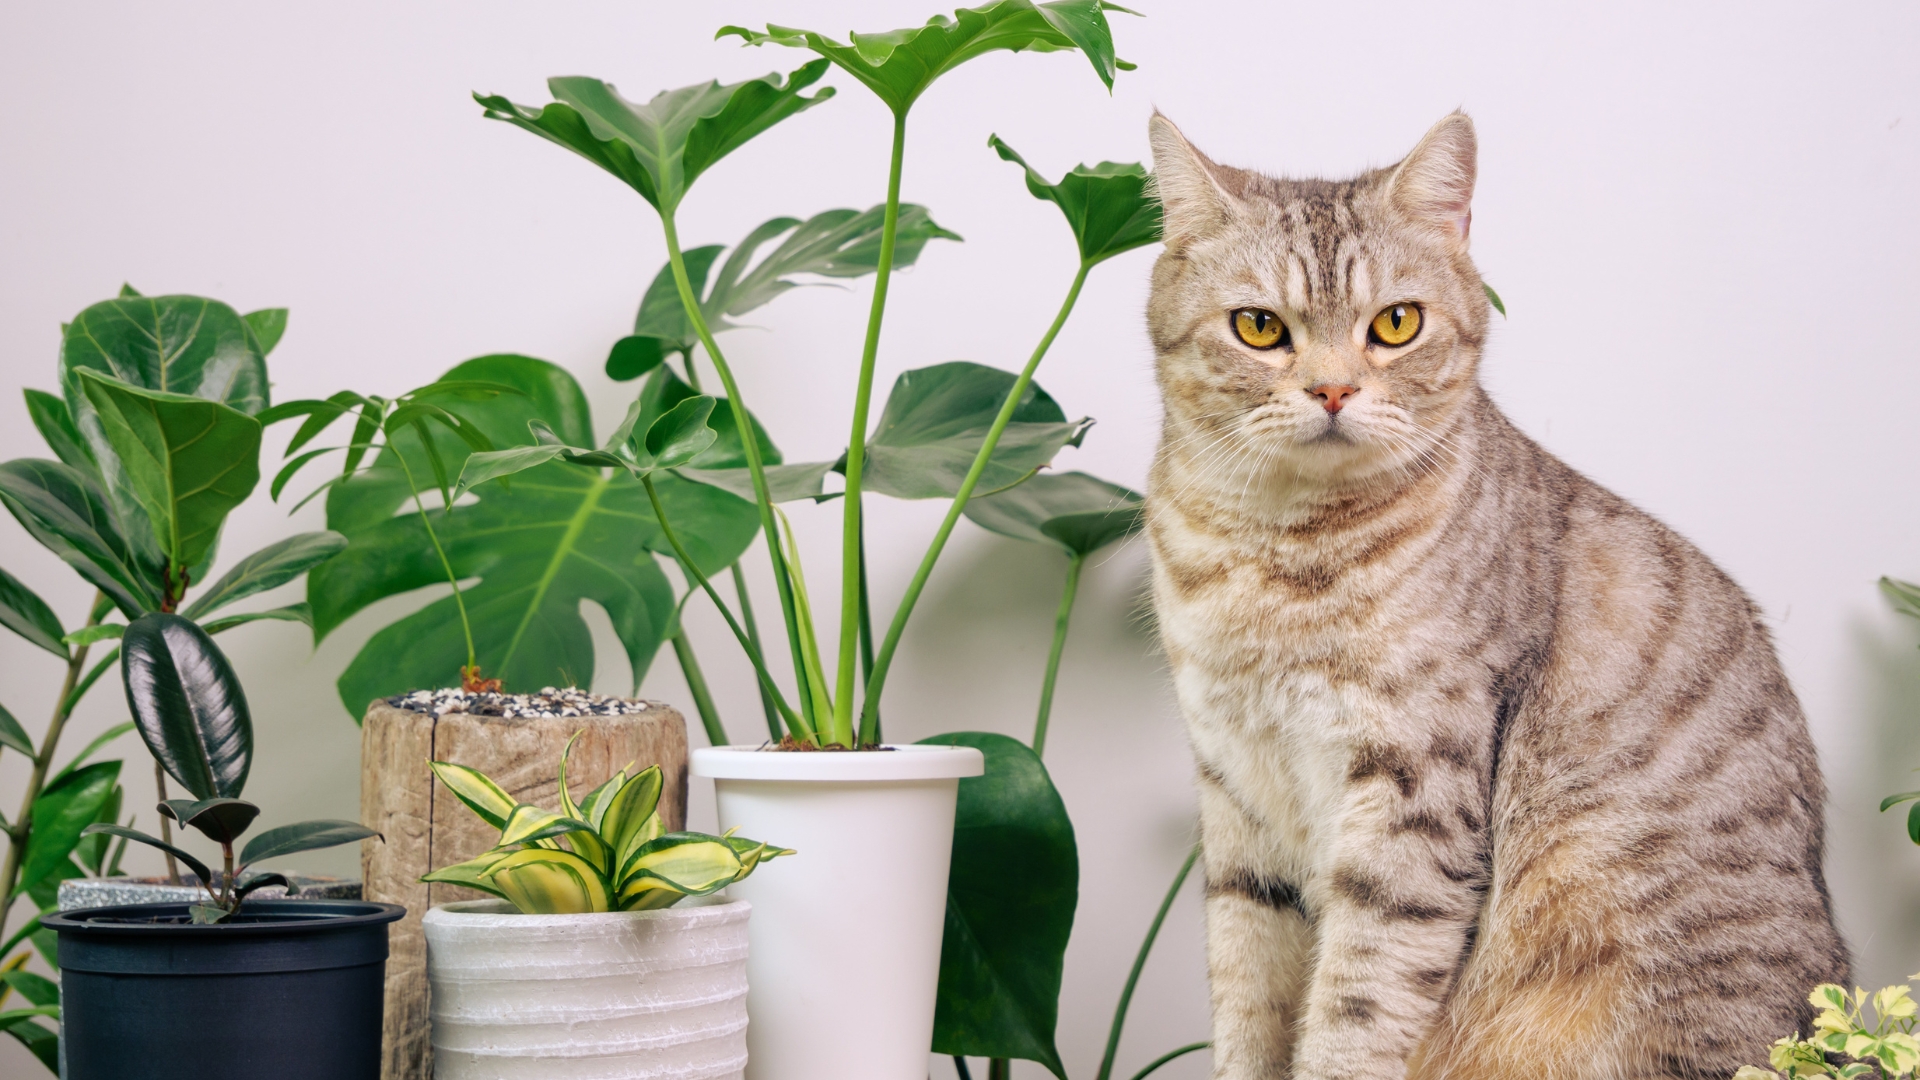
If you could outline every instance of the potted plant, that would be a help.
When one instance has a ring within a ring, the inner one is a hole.
[[[138,1076],[181,1080],[206,1075],[210,1059],[234,1074],[262,1071],[335,1080],[377,1076],[386,925],[404,914],[398,906],[348,901],[256,901],[248,896],[266,884],[288,885],[284,875],[247,871],[260,861],[373,837],[376,833],[350,821],[310,821],[268,829],[234,850],[260,810],[241,798],[252,760],[252,725],[245,695],[227,660],[202,627],[179,615],[155,612],[131,621],[121,640],[121,669],[128,705],[149,752],[192,797],[160,803],[160,815],[219,844],[221,870],[166,841],[115,823],[89,824],[82,835],[112,835],[159,848],[193,870],[205,894],[198,903],[157,903],[86,909],[41,917],[58,936],[62,973],[62,1076],[77,1080]]]
[[[567,784],[571,739],[559,760],[557,812],[518,802],[484,773],[438,761],[432,771],[452,794],[500,834],[494,848],[474,859],[434,871],[424,879],[478,889],[498,899],[437,905],[424,918],[432,990],[434,1075],[444,1080],[525,1076],[551,1080],[628,1075],[687,1080],[737,1074],[745,1061],[748,902],[721,899],[714,894],[753,873],[761,862],[794,852],[737,836],[666,831],[658,810],[664,779],[657,764],[630,775],[624,768],[575,803]],[[677,907],[687,897],[712,899]]]
[[[10,989],[57,1016],[56,984],[26,970],[31,940],[51,965],[52,939],[33,916],[16,925],[10,919],[14,899],[29,900],[36,911],[113,902],[106,897],[162,899],[167,889],[190,890],[171,862],[167,879],[121,877],[122,840],[80,834],[90,822],[133,822],[120,761],[90,759],[134,726],[119,723],[61,761],[72,712],[119,655],[111,647],[127,621],[155,611],[177,611],[215,634],[260,619],[305,621],[305,603],[237,614],[232,605],[296,579],[346,546],[345,538],[333,532],[300,533],[248,555],[210,582],[221,522],[256,484],[260,412],[269,404],[266,359],[288,326],[285,308],[241,313],[216,299],[180,295],[148,297],[124,286],[119,297],[90,305],[64,324],[58,362],[59,394],[25,389],[28,416],[48,447],[48,456],[0,463],[0,500],[30,536],[62,559],[96,590],[85,616],[64,620],[25,583],[0,569],[0,623],[57,659],[63,672],[55,707],[38,739],[0,706],[0,747],[30,759],[23,788],[9,794],[5,860],[0,865],[0,1011]],[[39,1018],[18,1016],[0,1025],[55,1069],[55,1034]],[[155,766],[157,797],[165,800],[164,773]],[[329,883],[328,891],[354,889],[354,883]]]
[[[999,739],[1037,782],[1010,785],[1060,836],[1065,813],[1032,752],[1004,737],[952,737],[931,745],[885,746],[881,728],[881,695],[905,625],[947,540],[972,498],[1021,484],[1084,436],[1089,421],[1071,421],[1032,379],[1096,264],[1158,238],[1158,216],[1139,165],[1079,166],[1057,185],[1046,181],[997,138],[992,148],[1024,169],[1030,192],[1057,205],[1072,225],[1081,256],[1060,311],[1019,374],[959,361],[903,374],[869,431],[880,328],[904,229],[913,251],[928,238],[925,215],[900,200],[910,107],[946,70],[991,51],[1081,51],[1107,86],[1120,67],[1100,0],[1003,0],[914,28],[839,42],[808,30],[723,28],[751,43],[808,48],[821,57],[785,76],[669,90],[640,105],[595,78],[550,79],[555,101],[535,110],[496,96],[475,95],[488,114],[577,152],[631,186],[659,212],[676,312],[650,289],[633,336],[616,346],[609,372],[649,380],[624,429],[598,448],[535,429],[534,445],[469,455],[460,474],[462,491],[556,462],[630,474],[647,493],[652,518],[688,581],[719,609],[753,666],[769,719],[769,743],[695,750],[693,773],[715,778],[722,824],[778,834],[805,853],[804,865],[738,887],[754,904],[748,1071],[752,1077],[922,1077],[930,1042],[946,1052],[1032,1057],[1057,1071],[1050,997],[1027,1029],[988,1048],[935,1034],[936,990],[946,992],[941,970],[958,781],[983,771],[982,745]],[[837,461],[790,465],[770,456],[715,335],[752,295],[745,282],[792,284],[773,254],[755,261],[758,248],[785,234],[796,239],[814,220],[776,219],[756,229],[720,264],[719,249],[682,250],[675,213],[696,178],[761,131],[827,100],[832,90],[804,93],[834,65],[880,97],[893,113],[893,140],[869,316],[846,453]],[[706,483],[749,499],[773,569],[790,662],[791,695],[774,676],[744,596],[738,616],[713,586],[711,564],[681,532],[682,518],[660,495],[668,478]],[[872,634],[863,551],[863,498],[869,493],[952,501],[883,637]],[[837,496],[842,520],[836,642],[822,641],[798,552],[779,503]],[[1055,989],[1075,872],[1070,827],[1047,849],[1049,903],[1065,910],[1047,924]],[[722,426],[738,438],[739,464],[715,469],[693,459]],[[818,1020],[822,997],[863,1020],[857,1038]],[[701,395],[693,357],[698,344],[726,396]],[[974,1004],[984,1007],[992,979],[974,978]],[[842,492],[823,490],[830,472],[845,477]],[[684,379],[666,361],[678,353]]]

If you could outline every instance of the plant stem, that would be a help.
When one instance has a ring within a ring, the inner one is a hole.
[[[1011,1060],[1006,1058],[989,1058],[988,1080],[1011,1080]]]
[[[795,679],[800,683],[798,696],[803,709],[810,708],[791,583],[787,576],[765,471],[752,421],[726,360],[714,340],[687,273],[672,211],[660,212],[673,277],[685,311],[720,378],[742,440],[742,446],[754,488],[763,535],[767,543],[783,613]],[[808,716],[805,735],[811,739],[815,718]],[[756,661],[757,670],[766,678],[764,666]],[[790,709],[781,708],[790,717]]]
[[[953,1055],[952,1059],[954,1063],[958,1080],[972,1080],[970,1069],[964,1056],[958,1055]]]
[[[861,576],[862,486],[866,431],[880,335],[894,258],[904,154],[906,115],[904,111],[895,114],[888,182],[876,274],[857,387],[846,459],[842,549],[842,590],[833,738],[850,746],[856,745],[853,734],[853,707],[856,694],[855,657],[858,639]]]
[[[9,843],[5,861],[0,866],[0,935],[4,932],[31,832],[33,806],[39,796],[71,709],[70,699],[83,671],[90,646],[80,646],[71,654],[52,718],[39,750],[35,755],[21,807],[7,832]],[[98,590],[85,627],[96,626],[102,613],[104,594]]]
[[[877,731],[878,707],[891,662],[907,621],[946,542],[966,506],[999,441],[1032,380],[1033,374],[1071,313],[1093,263],[1082,261],[1059,311],[1008,394],[949,509],[896,610],[876,660],[863,703],[861,739],[868,742]]]
[[[756,651],[764,655],[764,648],[757,626],[743,570],[737,559],[730,569],[741,611],[741,616],[750,642]],[[771,740],[778,743],[782,735],[781,721],[773,700],[764,686],[756,682]]]
[[[154,772],[158,801],[163,804],[169,800],[166,782],[166,772],[157,757],[154,762]],[[168,880],[170,885],[180,885],[181,881],[175,856],[170,852],[163,852],[168,871]],[[172,836],[168,816],[163,813],[158,815],[162,842],[172,844]]]
[[[433,547],[442,564],[453,593],[462,626],[467,652],[467,669],[472,670],[477,668],[474,640],[458,579],[432,525],[411,470],[401,452],[392,446],[389,439],[389,448],[393,450],[395,459],[400,464],[415,502],[418,513]]]
[[[1197,842],[1183,863],[1158,910],[1142,943],[1120,997],[1111,1026],[1105,1050],[1096,1080],[1109,1080],[1131,998],[1158,933],[1179,891],[1201,853],[1201,847]]]
[[[863,516],[860,539],[860,592],[859,601],[861,677],[863,682],[871,678],[874,662],[872,626]],[[872,737],[868,741],[876,744],[882,742],[881,720],[876,709],[872,726]]]
[[[1069,627],[1070,617],[1086,555],[1077,551],[1071,557],[1065,586],[1057,614],[1054,635],[1044,677],[1032,746],[1037,757],[1043,754],[1058,671]]]
[[[683,624],[676,631],[671,640],[690,693],[694,700],[710,744],[716,746],[727,745],[728,739],[711,694]]]
[[[1212,1043],[1204,1041],[1184,1046],[1162,1055],[1154,1060],[1133,1076],[1132,1080],[1143,1080],[1160,1067],[1186,1054],[1209,1048]]]
[[[697,567],[670,526],[650,476],[642,476],[641,479],[663,534],[675,552],[684,572],[693,577],[720,611],[750,659],[761,682],[773,695],[777,705],[796,738],[805,739],[813,736],[802,717],[798,716],[779,694],[759,654],[707,578]]]

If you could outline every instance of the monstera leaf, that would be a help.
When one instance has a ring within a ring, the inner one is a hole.
[[[927,744],[973,746],[986,756],[985,774],[960,780],[932,1049],[941,1054],[1033,1060],[1066,1077],[1054,1040],[1064,957],[1077,902],[1078,864],[1074,834],[1064,804],[1036,753],[1018,741],[999,734],[962,732],[922,740]]]
[[[675,594],[651,552],[667,548],[641,484],[624,470],[613,472],[552,461],[510,477],[477,484],[464,503],[444,510],[435,495],[427,510],[455,571],[467,584],[462,590],[480,664],[512,689],[590,683],[595,668],[591,637],[579,611],[584,600],[605,610],[639,681],[673,623]],[[309,573],[307,593],[319,639],[376,600],[446,581],[417,512],[397,453],[419,477],[428,475],[426,451],[406,433],[383,449],[372,468],[333,488],[327,496],[328,526],[349,538],[348,548]],[[530,423],[538,421],[554,442],[570,447],[596,447],[586,400],[574,378],[555,365],[522,356],[500,355],[467,361],[444,377],[512,387],[520,392],[462,406],[460,412],[498,447],[534,444]],[[454,598],[448,595],[376,632],[337,682],[344,705],[356,716],[373,697],[448,684],[465,661],[465,646]],[[703,570],[717,571],[736,560],[756,533],[757,515],[752,505],[714,488],[664,474],[654,481],[677,531]],[[430,434],[449,474],[458,475],[472,452],[466,443],[435,427]]]
[[[1039,475],[1005,492],[971,500],[965,509],[966,516],[983,527],[1006,536],[1056,546],[1072,556],[1085,556],[1139,528],[1144,508],[1143,497],[1136,492],[1080,472]]]
[[[764,222],[735,247],[708,289],[707,277],[724,248],[714,244],[685,251],[684,261],[691,285],[711,330],[716,333],[739,325],[729,320],[761,306],[803,282],[793,280],[796,275],[851,278],[873,273],[877,269],[884,205],[861,212],[848,209],[827,210],[804,221],[783,217]],[[607,374],[618,380],[633,379],[654,369],[667,354],[690,352],[697,337],[687,317],[668,264],[660,270],[644,295],[631,335],[616,343],[607,363]],[[961,237],[935,224],[924,206],[902,204],[896,229],[894,268],[911,266],[931,238],[957,240]],[[756,263],[757,250],[785,233],[786,239]]]
[[[1106,12],[1128,10],[1102,0],[1060,0],[1038,4],[1028,0],[1004,0],[980,7],[957,10],[952,18],[936,15],[923,26],[874,34],[852,33],[845,45],[816,32],[768,24],[764,33],[737,26],[723,27],[716,36],[737,35],[750,45],[771,44],[811,49],[833,62],[874,91],[897,116],[904,116],[918,97],[942,74],[973,58],[998,50],[1047,52],[1080,49],[1088,58],[1102,82],[1110,91],[1116,71],[1133,67],[1116,59]]]
[[[550,78],[548,88],[557,100],[535,112],[500,96],[474,95],[487,117],[511,123],[580,154],[630,185],[663,214],[671,214],[696,178],[709,167],[765,129],[832,96],[833,88],[824,88],[810,98],[800,92],[823,75],[828,63],[819,60],[802,66],[784,80],[777,74],[724,86],[715,81],[662,92],[644,104],[627,101],[608,83],[588,77]]]
[[[1078,165],[1057,184],[1050,184],[1017,153],[995,134],[988,141],[1001,158],[1022,166],[1029,191],[1037,198],[1055,203],[1066,217],[1075,234],[1083,264],[1090,266],[1123,252],[1161,240],[1161,213],[1159,201],[1147,191],[1148,174],[1142,164],[1103,162],[1095,166]]]
[[[1017,376],[996,368],[960,361],[909,371],[898,377],[867,445],[864,484],[867,490],[910,499],[955,496]],[[1065,445],[1079,446],[1092,420],[1068,421],[1055,401],[1033,382],[1021,399],[979,482],[979,491],[990,491],[1014,485],[1048,463]]]

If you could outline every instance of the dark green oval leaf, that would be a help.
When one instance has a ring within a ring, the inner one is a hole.
[[[61,641],[64,634],[57,616],[46,603],[20,581],[0,568],[0,623],[35,645],[66,660],[68,651]]]
[[[1161,209],[1159,201],[1147,191],[1148,171],[1138,163],[1103,162],[1095,166],[1077,165],[1058,184],[1050,184],[996,134],[988,142],[1001,158],[1022,166],[1029,191],[1037,198],[1055,203],[1065,216],[1074,233],[1083,262],[1089,265],[1161,239]]]
[[[379,836],[378,832],[353,822],[338,820],[316,820],[279,827],[262,832],[247,843],[238,860],[243,865],[304,851],[331,847]]]
[[[0,704],[0,745],[14,750],[29,757],[34,756],[36,751],[28,734],[13,715],[4,706]]]
[[[960,781],[932,1050],[944,1054],[1033,1060],[1064,1079],[1065,1073],[1054,1042],[1064,957],[1077,901],[1078,863],[1073,829],[1063,803],[1038,756],[1017,740],[991,733],[954,733],[923,740],[926,744],[976,747],[987,756],[985,775]]]
[[[243,834],[260,813],[260,808],[255,804],[243,800],[227,798],[214,798],[192,802],[185,800],[170,800],[159,805],[159,811],[184,826],[193,828],[217,843],[230,844]]]
[[[106,834],[124,838],[156,848],[171,854],[187,866],[203,882],[213,882],[213,874],[206,864],[190,853],[143,832],[128,827],[103,823],[89,825],[84,831],[85,835]]]
[[[300,533],[270,545],[245,557],[198,597],[181,613],[189,618],[204,622],[207,615],[236,601],[283,585],[344,550],[348,542],[342,534],[330,531]]]
[[[250,766],[252,739],[250,716],[243,691],[226,657],[200,627],[180,616],[154,612],[130,623],[121,644],[122,675],[129,709],[148,748],[167,771],[198,799],[240,797]]]
[[[659,367],[669,352],[682,348],[682,342],[661,337],[635,334],[621,338],[612,347],[605,365],[606,375],[617,381],[628,381],[646,374]],[[676,295],[675,304],[679,303]]]
[[[1080,472],[1038,475],[1004,492],[970,500],[964,513],[982,527],[1014,538],[1052,544],[1076,555],[1086,555],[1138,529],[1144,506],[1143,497],[1136,492]]]
[[[30,820],[32,825],[17,891],[24,892],[69,862],[69,857],[84,830],[96,821],[101,805],[111,797],[117,784],[121,766],[120,761],[106,761],[83,767],[48,785],[32,803]]]

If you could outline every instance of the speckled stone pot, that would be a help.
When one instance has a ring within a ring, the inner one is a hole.
[[[173,885],[158,877],[127,877],[71,879],[61,882],[57,895],[57,910],[63,912],[85,908],[147,903],[192,903],[205,899],[205,894],[192,874],[187,874],[182,885]],[[361,900],[363,887],[358,879],[288,874],[299,890],[295,900]],[[276,885],[263,887],[250,895],[249,899],[272,900],[287,899],[285,888]]]

